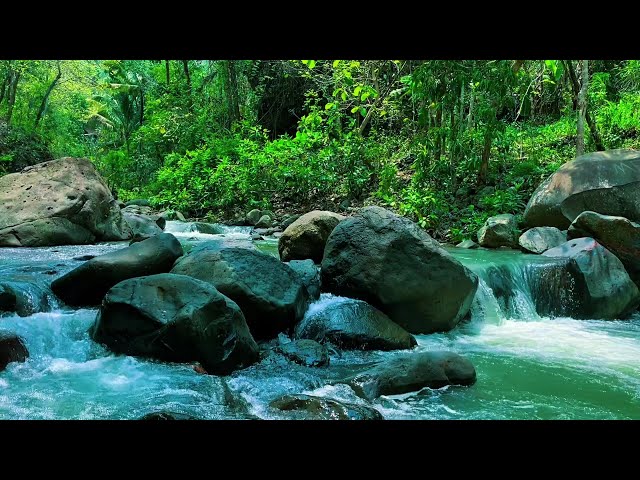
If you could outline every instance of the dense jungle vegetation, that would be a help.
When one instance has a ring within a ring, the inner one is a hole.
[[[640,61],[552,60],[427,60],[164,60],[40,61],[0,60],[0,176],[34,163],[63,156],[87,157],[93,160],[120,200],[144,197],[159,207],[177,209],[189,217],[226,220],[255,207],[301,213],[315,207],[339,211],[366,204],[381,204],[413,219],[436,238],[456,242],[475,233],[488,216],[503,213],[520,214],[535,187],[549,174],[582,151],[637,147],[640,122]]]

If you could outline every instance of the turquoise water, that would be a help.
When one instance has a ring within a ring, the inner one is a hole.
[[[452,387],[378,399],[372,404],[388,419],[607,419],[640,418],[640,316],[624,321],[580,321],[568,318],[545,318],[537,315],[529,284],[538,272],[553,268],[553,259],[507,251],[463,251],[452,249],[453,254],[483,278],[472,310],[472,318],[446,334],[417,336],[418,350],[449,349],[467,356],[475,365],[479,381],[470,388]],[[170,364],[114,355],[90,340],[87,331],[96,316],[96,309],[67,310],[57,308],[52,312],[35,314],[29,317],[1,316],[0,329],[16,332],[24,338],[31,355],[27,362],[10,364],[0,375],[0,419],[133,419],[156,410],[169,410],[205,418],[290,418],[287,413],[271,411],[267,403],[284,393],[310,393],[364,404],[346,385],[327,386],[332,381],[375,362],[403,352],[333,352],[329,368],[307,368],[292,363],[275,353],[266,353],[261,363],[223,378],[195,373],[190,365]],[[41,280],[54,278],[80,264],[71,258],[79,255],[103,253],[126,245],[122,244],[31,249],[0,249],[0,276],[26,269]],[[491,287],[497,275],[509,275],[516,291],[508,305],[498,299]],[[186,244],[218,237],[192,233],[176,235]],[[225,233],[226,240],[247,242],[248,231],[237,229]],[[313,309],[321,308],[340,299],[324,293]],[[275,240],[258,243],[260,249],[277,255]]]

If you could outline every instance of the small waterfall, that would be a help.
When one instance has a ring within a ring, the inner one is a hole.
[[[479,276],[479,285],[471,311],[471,318],[498,325],[509,319],[524,321],[531,320],[538,320],[543,317],[569,316],[575,301],[573,293],[573,279],[566,267],[567,260],[524,254],[513,251],[493,251],[489,252],[476,250],[472,254],[453,251],[454,256]]]

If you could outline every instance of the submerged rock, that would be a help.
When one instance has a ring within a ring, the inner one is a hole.
[[[303,284],[306,288],[309,294],[309,299],[313,301],[318,299],[320,295],[320,269],[314,264],[312,260],[309,259],[305,260],[293,260],[286,263],[300,278]]]
[[[0,372],[4,370],[9,363],[16,362],[24,362],[29,357],[29,353],[22,339],[16,335],[6,332],[0,332]]]
[[[565,230],[579,214],[585,211],[593,211],[601,214],[626,217],[631,220],[640,222],[640,151],[620,149],[586,154],[566,163],[550,176],[536,189],[528,203],[524,215],[524,222],[529,226],[552,226]]]
[[[316,341],[303,339],[287,342],[283,342],[275,349],[290,360],[301,365],[312,367],[319,367],[329,365],[329,352],[326,346],[322,345]]]
[[[568,262],[565,278],[565,288],[571,291],[574,301],[568,307],[570,316],[582,319],[614,319],[624,317],[636,309],[640,303],[640,292],[627,273],[621,261],[608,250],[594,239],[585,237],[571,240],[559,246],[544,252],[542,256],[566,258]]]
[[[554,227],[535,227],[528,230],[520,236],[518,242],[521,248],[525,251],[533,253],[540,254],[549,249],[560,245],[567,240],[566,234]]]
[[[483,226],[477,233],[480,246],[491,248],[506,247],[514,248],[517,246],[519,233],[515,216],[511,214],[501,214],[488,218]]]
[[[89,160],[67,157],[30,166],[19,172],[0,177],[0,246],[19,247],[29,247],[74,244],[87,244],[96,241],[123,240],[130,237],[131,233],[121,214],[119,206],[105,183]]]
[[[414,223],[380,207],[366,207],[354,216],[346,219],[339,223],[328,238],[321,267],[322,290],[339,295],[363,300],[379,309],[397,323],[411,333],[427,333],[451,330],[467,314],[478,286],[478,277],[455,259],[425,232]]]
[[[305,338],[315,340],[319,342],[330,342],[343,349],[382,350],[410,349],[417,344],[415,338],[383,313],[363,301],[344,298],[342,302],[330,303],[325,306],[314,305],[296,327],[294,337],[299,338]]]
[[[176,259],[183,254],[182,246],[174,236],[168,233],[163,233],[119,250],[95,257],[54,281],[51,286],[54,293],[66,303],[73,306],[98,305],[111,287],[124,280],[131,278],[167,272],[171,269]]]
[[[580,214],[570,226],[567,235],[569,239],[584,237],[592,237],[614,254],[623,264],[629,275],[636,284],[640,286],[640,224],[631,221],[623,217],[603,215],[594,212],[588,211]]]
[[[315,210],[300,217],[287,227],[279,239],[278,246],[278,250],[282,261],[312,259],[316,264],[322,261],[325,245],[329,236],[338,223],[346,217],[329,211],[323,211]]]
[[[258,347],[251,335],[239,306],[207,283],[187,276],[168,274],[159,274],[122,281],[110,289],[103,301],[91,333],[93,340],[104,344],[116,353],[156,358],[160,360],[180,362],[199,362],[209,374],[226,375],[237,369],[247,367],[258,360]]]
[[[173,224],[173,228],[175,232],[185,233],[188,232],[195,232],[204,234],[215,235],[224,233],[222,227],[216,224],[201,222],[183,222],[178,224]]]
[[[381,363],[361,373],[335,383],[346,383],[361,397],[372,400],[382,395],[395,395],[418,391],[425,387],[438,389],[448,385],[470,386],[476,382],[476,370],[469,360],[455,353],[446,351],[430,351],[396,357]]]
[[[219,249],[203,246],[193,250],[176,263],[170,273],[186,275],[211,283],[222,293],[236,302],[244,314],[252,334],[257,339],[269,339],[296,324],[302,317],[307,307],[308,293],[299,276],[291,268],[274,257],[255,250],[240,248],[225,248]]]
[[[283,411],[294,411],[306,414],[304,418],[312,420],[383,420],[383,416],[378,411],[371,407],[343,402],[331,399],[302,394],[286,395],[272,401],[270,405],[272,408]]]
[[[0,280],[0,312],[16,313],[23,318],[39,312],[45,312],[51,310],[52,306],[50,300],[52,293],[49,288],[36,282],[32,276],[28,275],[5,275]]]
[[[160,411],[156,412],[149,413],[138,419],[146,421],[151,420],[199,420],[198,418],[190,415],[181,413],[166,411]]]

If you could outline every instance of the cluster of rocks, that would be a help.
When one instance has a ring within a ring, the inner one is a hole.
[[[527,252],[566,260],[566,288],[571,290],[574,297],[570,314],[578,318],[624,318],[640,305],[640,194],[640,151],[620,149],[586,154],[566,163],[536,189],[527,205],[521,221],[509,213],[490,217],[478,232],[478,244],[468,239],[457,246],[464,248],[496,248],[500,247],[517,248]]]

